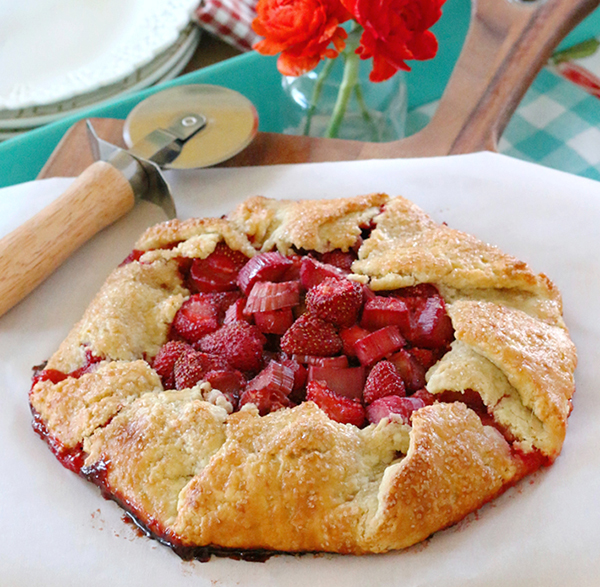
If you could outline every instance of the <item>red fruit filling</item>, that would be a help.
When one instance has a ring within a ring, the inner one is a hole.
[[[192,291],[203,292],[222,292],[236,289],[236,284],[239,272],[244,266],[248,262],[248,258],[240,252],[232,250],[225,243],[219,243],[211,254],[204,259],[194,259],[189,270],[189,280],[192,286]]]
[[[342,396],[332,391],[325,382],[319,381],[310,381],[307,386],[307,393],[306,397],[307,401],[312,401],[324,411],[332,420],[345,424],[352,424],[360,428],[365,423],[365,411],[360,401]]]

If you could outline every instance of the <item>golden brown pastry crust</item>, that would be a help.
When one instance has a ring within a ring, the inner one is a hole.
[[[95,372],[58,382],[42,381],[33,386],[30,402],[52,436],[66,447],[83,446],[88,470],[104,470],[103,486],[155,533],[178,545],[290,551],[322,551],[358,554],[404,548],[457,521],[492,498],[527,472],[521,456],[538,453],[549,463],[558,456],[563,442],[574,388],[575,351],[563,321],[560,294],[548,278],[531,270],[526,264],[469,235],[438,224],[407,199],[375,195],[324,201],[277,201],[255,196],[239,206],[225,219],[173,221],[148,229],[135,246],[145,252],[141,260],[117,269],[47,365],[67,373],[84,365],[86,348],[107,359]],[[362,429],[332,421],[311,401],[261,417],[253,407],[230,414],[200,386],[181,391],[163,391],[159,376],[143,359],[152,358],[167,339],[169,324],[189,293],[183,286],[174,257],[208,257],[220,240],[250,256],[262,251],[347,250],[357,244],[364,226],[375,225],[352,268],[355,277],[379,291],[428,282],[437,286],[446,301],[456,336],[451,351],[426,374],[430,393],[477,389],[491,414],[515,438],[512,446],[496,428],[484,425],[475,412],[462,403],[436,403],[414,413],[412,428],[392,419]]]

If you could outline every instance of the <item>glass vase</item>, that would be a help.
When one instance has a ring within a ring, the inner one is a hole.
[[[384,82],[370,82],[369,75],[372,65],[370,60],[362,60],[355,53],[352,32],[346,50],[333,60],[325,59],[316,69],[298,77],[283,76],[282,84],[289,101],[283,107],[284,133],[289,134],[336,138],[375,142],[384,142],[403,138],[405,134],[407,107],[407,89],[403,73],[399,72]]]

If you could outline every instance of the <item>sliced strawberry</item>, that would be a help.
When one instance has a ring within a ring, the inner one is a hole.
[[[340,249],[335,249],[334,251],[328,252],[322,254],[320,259],[322,263],[332,265],[340,269],[346,273],[350,273],[352,264],[357,258],[356,252],[352,250],[344,252]]]
[[[301,315],[287,331],[283,336],[281,340],[281,350],[289,355],[296,354],[303,354],[319,356],[330,356],[338,354],[342,348],[342,342],[333,325],[308,313]]]
[[[280,281],[293,264],[291,260],[276,252],[263,253],[251,258],[242,268],[239,273],[237,279],[237,284],[245,295],[249,294],[254,284],[258,281],[267,281],[276,282]]]
[[[339,395],[329,389],[325,382],[319,381],[310,381],[307,386],[307,393],[306,397],[307,401],[312,401],[327,414],[330,419],[343,424],[352,424],[360,428],[364,424],[365,418],[365,411],[360,401]]]
[[[395,396],[404,397],[406,393],[405,385],[400,373],[393,363],[384,360],[375,364],[368,375],[363,392],[363,398],[365,403],[369,404],[376,400],[386,396]]]
[[[356,342],[370,334],[370,331],[367,330],[358,325],[354,325],[349,328],[341,330],[339,334],[342,340],[344,354],[351,357],[356,357],[356,350],[355,348]]]
[[[237,321],[226,325],[200,339],[198,344],[200,349],[205,352],[219,355],[225,358],[232,367],[243,372],[258,372],[262,365],[262,351],[266,340],[257,327],[242,321]]]
[[[182,341],[169,341],[159,349],[159,351],[152,362],[152,366],[161,378],[164,389],[175,389],[174,369],[176,362],[182,355],[186,354],[195,353],[194,349],[188,344]]]
[[[345,279],[327,277],[320,283],[309,290],[306,296],[306,306],[308,311],[316,316],[341,328],[349,327],[357,321],[363,302],[362,284]]]
[[[308,355],[300,355],[294,354],[291,358],[300,363],[324,367],[337,368],[345,368],[349,366],[348,360],[345,355],[341,355],[333,357],[323,357]]]
[[[217,300],[212,294],[201,294],[191,295],[182,305],[176,314],[172,325],[177,334],[189,342],[196,342],[205,335],[216,330],[219,326],[219,305]]]
[[[261,416],[265,416],[269,413],[285,408],[289,408],[294,406],[293,402],[283,393],[279,391],[274,391],[267,388],[245,390],[242,394],[239,403],[240,407],[250,403],[254,404],[257,408]]]
[[[364,328],[371,330],[379,329],[389,325],[396,325],[400,327],[400,331],[404,333],[408,330],[410,322],[409,310],[406,304],[403,300],[393,297],[376,296],[366,302],[363,309],[360,325]]]
[[[387,396],[376,400],[367,407],[366,414],[368,421],[373,424],[377,424],[384,418],[397,418],[407,425],[411,424],[412,412],[425,406],[425,402],[419,398],[409,397],[401,397],[395,396]]]
[[[436,295],[426,299],[422,305],[411,318],[411,325],[410,342],[417,347],[421,347],[433,349],[443,348],[450,344],[454,338],[454,332],[451,321],[446,311],[445,304],[441,296]]]
[[[251,322],[251,315],[250,317],[244,314],[244,310],[246,303],[246,297],[238,299],[232,304],[227,308],[223,321],[224,324],[229,324],[238,321],[242,321]]]
[[[364,365],[370,365],[388,356],[402,348],[406,344],[397,326],[388,326],[372,333],[359,340],[355,343],[355,348],[358,359]]]
[[[300,283],[296,281],[282,282],[276,283],[266,281],[262,282],[256,282],[253,286],[247,299],[245,311],[248,315],[257,312],[271,311],[285,308],[290,308],[299,304],[300,300]]]
[[[335,266],[320,262],[310,257],[303,257],[300,270],[300,279],[303,287],[307,290],[319,284],[325,279],[329,277],[334,278],[341,279],[345,278],[345,273]]]
[[[256,325],[261,332],[266,333],[282,335],[290,328],[294,320],[292,309],[289,307],[285,307],[285,308],[268,311],[254,313],[254,320]]]
[[[347,397],[360,400],[363,392],[363,387],[365,383],[365,368],[361,366],[348,368],[339,368],[326,366],[310,365],[308,372],[308,381],[322,381],[326,383],[327,387],[337,394]]]
[[[419,361],[405,349],[402,349],[392,355],[389,359],[396,367],[404,380],[405,386],[408,392],[413,392],[425,386],[425,369]]]
[[[236,289],[236,282],[239,271],[246,263],[249,259],[243,253],[231,249],[224,243],[220,241],[212,253],[204,259],[194,259],[189,272],[190,281],[197,292],[220,292],[232,290]]]
[[[175,385],[175,389],[181,390],[193,387],[200,381],[202,381],[203,377],[206,372],[206,362],[203,353],[193,352],[181,355],[175,363],[173,373]]]

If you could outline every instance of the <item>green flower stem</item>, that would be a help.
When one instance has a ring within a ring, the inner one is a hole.
[[[371,139],[374,143],[379,141],[379,134],[375,123],[371,115],[364,99],[362,88],[359,82],[355,87],[355,95],[363,120],[367,123],[371,130]]]
[[[307,111],[305,125],[303,133],[305,136],[309,136],[312,118],[314,114],[325,82],[329,76],[335,64],[335,59],[327,59],[322,69],[317,78],[311,99],[310,105]]]
[[[338,136],[340,127],[342,123],[347,107],[351,95],[358,82],[359,66],[359,57],[354,51],[350,51],[344,54],[345,61],[343,77],[339,90],[336,102],[325,136],[329,138],[334,138]]]

